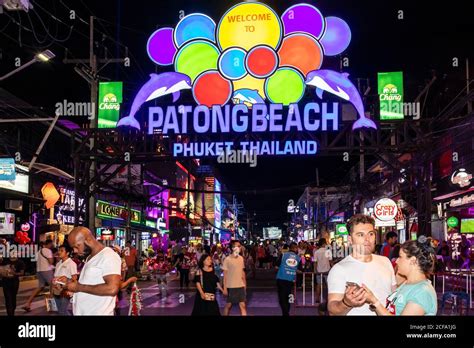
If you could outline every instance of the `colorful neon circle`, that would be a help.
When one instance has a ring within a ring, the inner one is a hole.
[[[274,11],[267,5],[260,3],[241,3],[234,6],[225,13],[218,25],[217,30],[217,38],[219,47],[224,50],[230,47],[240,47],[247,51],[258,45],[267,45],[276,49],[280,43],[282,35],[282,27],[280,19]]]
[[[194,13],[183,17],[177,25],[174,34],[174,40],[177,47],[181,46],[185,43],[191,40],[200,39],[206,39],[215,42],[215,31],[216,25],[214,21],[208,16],[203,14],[198,13]]]
[[[297,32],[303,32],[311,35],[318,39],[323,35],[325,28],[325,22],[324,17],[320,11],[315,7],[309,4],[298,4],[288,8],[282,15],[282,20],[284,28],[284,35],[286,35]]]
[[[303,33],[299,33],[297,34],[292,34],[284,38],[282,45],[279,51],[280,62],[280,66],[287,66],[295,68],[302,72],[306,76],[311,71],[319,69],[321,67],[323,59],[323,51],[318,41],[311,36]]]
[[[175,71],[188,75],[191,79],[193,82],[197,76],[205,71],[217,69],[217,63],[219,55],[218,49],[212,44],[206,41],[199,40],[186,43],[178,52],[175,59]]]
[[[213,105],[225,105],[230,99],[232,95],[232,83],[223,77],[219,72],[214,70],[215,71],[207,71],[198,76],[193,85],[193,97],[198,104],[210,107]]]
[[[321,40],[321,44],[324,50],[325,55],[330,56],[334,56],[339,54],[346,50],[350,43],[351,39],[351,31],[349,25],[345,21],[340,18],[336,17],[326,17],[326,30]]]
[[[162,65],[169,65],[173,64],[173,60],[176,53],[176,48],[173,39],[173,28],[162,28],[157,30],[152,34],[148,40],[147,45],[147,52],[151,60],[157,64]]]
[[[278,57],[275,51],[271,47],[265,46],[258,46],[250,50],[247,55],[245,59],[245,66],[248,72],[253,76],[259,78],[264,78],[269,76],[275,71],[278,66]]]
[[[231,80],[237,80],[243,78],[247,73],[245,65],[245,58],[246,54],[245,50],[238,48],[230,48],[222,53],[219,59],[218,64],[219,70],[223,76]]]
[[[304,95],[305,87],[304,78],[297,70],[285,67],[277,69],[275,73],[266,80],[265,85],[265,91],[268,98],[272,103],[280,103],[286,105],[299,102]]]

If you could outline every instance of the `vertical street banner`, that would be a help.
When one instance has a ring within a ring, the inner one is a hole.
[[[382,72],[378,74],[378,92],[380,103],[380,120],[398,120],[404,118],[403,97],[403,72]]]
[[[122,102],[123,82],[99,82],[98,115],[98,128],[115,128],[120,116],[120,105]]]

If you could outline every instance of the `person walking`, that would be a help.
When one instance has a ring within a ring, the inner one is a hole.
[[[220,312],[217,300],[216,299],[216,292],[218,288],[225,296],[227,294],[222,287],[219,279],[216,275],[213,268],[213,261],[210,255],[206,254],[203,254],[198,262],[198,270],[196,273],[194,280],[197,290],[194,304],[192,312],[192,316],[220,316]]]
[[[4,260],[1,264],[5,267],[7,271],[1,280],[4,296],[7,316],[14,316],[16,308],[17,302],[17,296],[20,282],[19,277],[23,275],[25,270],[25,266],[24,262],[18,259],[16,252],[10,252],[10,258]]]
[[[187,289],[189,286],[189,274],[190,272],[192,259],[190,253],[188,253],[186,248],[184,245],[182,248],[182,252],[177,256],[177,260],[174,266],[178,269],[180,276],[180,288],[182,290],[184,284]]]
[[[157,296],[161,296],[161,301],[166,301],[167,295],[168,286],[167,281],[167,276],[171,269],[171,265],[165,257],[163,252],[159,251],[156,257],[156,261],[153,267],[156,273],[157,282],[158,286],[158,292]]]
[[[59,286],[55,285],[57,284],[56,280],[61,277],[66,277],[68,281],[77,281],[78,277],[77,264],[70,258],[71,250],[69,246],[63,244],[60,246],[58,251],[60,260],[56,266],[53,281],[53,294],[58,310],[58,315],[68,316],[68,306],[72,297],[72,293],[65,291]]]
[[[246,303],[246,280],[244,258],[240,255],[241,249],[241,243],[237,240],[232,240],[230,244],[230,248],[232,252],[229,256],[225,258],[222,268],[224,272],[224,291],[228,293],[227,302],[224,308],[224,315],[228,316],[233,305],[238,303],[242,317],[247,315]]]
[[[332,256],[331,250],[327,247],[327,243],[326,239],[322,238],[318,241],[318,249],[314,250],[314,255],[315,269],[317,273],[316,278],[316,302],[319,302],[321,295],[321,291],[322,285],[326,283],[326,277],[331,268]]]
[[[258,264],[259,269],[264,267],[265,257],[265,247],[264,249],[263,243],[260,243],[259,247],[258,245],[257,254],[259,266]]]
[[[54,259],[52,250],[53,246],[53,241],[49,239],[44,242],[42,247],[36,255],[37,269],[38,287],[35,289],[27,300],[23,308],[27,312],[31,312],[31,304],[34,298],[43,290],[45,286],[50,286],[53,278],[54,272]]]
[[[123,256],[125,260],[127,268],[126,277],[125,275],[124,281],[130,278],[135,276],[136,272],[138,257],[138,252],[136,248],[132,246],[132,245],[131,241],[127,241],[125,247],[123,251]],[[128,292],[130,295],[132,285],[130,285],[127,290],[127,294]]]
[[[296,278],[296,274],[298,271],[298,267],[300,263],[300,257],[297,255],[298,247],[296,243],[292,242],[289,247],[289,251],[281,255],[276,262],[276,267],[278,270],[276,280],[277,278],[277,287],[279,303],[283,316],[289,316],[291,299],[290,299],[294,286]]]
[[[407,280],[395,290],[386,300],[386,305],[381,303],[378,297],[363,283],[362,287],[366,294],[367,302],[376,313],[378,315],[437,315],[437,294],[429,279],[433,272],[436,259],[434,250],[429,244],[418,241],[407,241],[401,247],[399,256],[397,260],[398,272]]]

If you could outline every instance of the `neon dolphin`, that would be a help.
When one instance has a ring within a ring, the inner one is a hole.
[[[135,115],[143,104],[146,102],[163,96],[169,94],[173,94],[173,102],[176,102],[180,96],[180,90],[191,88],[191,81],[190,77],[184,74],[173,72],[167,72],[158,75],[154,73],[150,74],[150,80],[143,85],[135,97],[130,111],[129,115],[119,120],[116,126],[130,126],[140,130],[140,125],[135,118]]]
[[[264,104],[265,102],[258,92],[258,90],[246,89],[239,89],[234,92],[233,97],[234,101],[239,104],[239,103],[260,104]]]
[[[322,69],[324,70],[315,70],[308,73],[306,80],[306,85],[316,86],[316,93],[319,98],[322,98],[323,91],[325,91],[335,95],[351,103],[356,109],[360,117],[353,125],[352,130],[363,128],[363,127],[377,129],[376,124],[365,116],[365,111],[361,96],[357,89],[348,78],[349,74],[345,73],[339,73],[335,71]]]
[[[247,106],[251,107],[251,105],[256,104],[265,104],[265,102],[258,92],[258,90],[246,89],[242,89],[236,90],[233,94],[233,99],[234,103],[239,104],[247,104]],[[269,115],[266,115],[266,118],[269,119]]]

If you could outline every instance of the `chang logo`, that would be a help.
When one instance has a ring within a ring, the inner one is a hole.
[[[114,94],[110,93],[104,96],[103,101],[105,103],[117,103],[117,98]]]
[[[380,100],[383,101],[389,101],[393,100],[397,101],[401,101],[402,96],[398,93],[398,87],[393,84],[388,84],[384,86],[382,94],[380,94]]]
[[[286,260],[286,265],[290,267],[296,267],[298,263],[297,264],[297,260],[293,258],[290,258]]]
[[[116,101],[118,100],[115,94],[111,93],[107,93],[103,98],[103,100],[101,104],[100,102],[99,109],[102,110],[120,110],[120,104]]]

